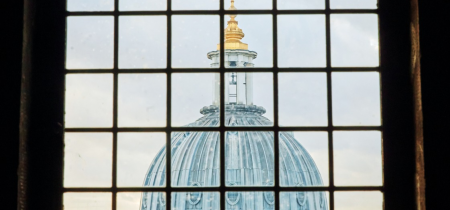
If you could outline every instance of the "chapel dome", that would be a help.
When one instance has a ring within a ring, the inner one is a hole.
[[[226,173],[225,181],[227,185],[240,186],[273,186],[274,180],[274,132],[235,131],[237,132],[227,132],[225,138],[225,165]],[[181,186],[204,187],[219,186],[220,182],[220,138],[218,132],[177,132],[172,134],[172,164],[171,168],[172,186]],[[282,132],[279,139],[280,168],[280,186],[319,186],[323,185],[320,173],[313,159],[303,146],[295,139],[292,133]],[[272,122],[263,116],[265,109],[254,105],[234,104],[226,104],[226,126],[272,126]],[[227,192],[226,197],[226,209],[257,210],[274,209],[274,194],[270,192]],[[283,209],[316,210],[327,210],[328,206],[324,192],[290,192],[279,195]],[[194,209],[220,209],[220,201],[218,193],[202,192],[194,193],[178,193],[172,196],[172,207],[177,210]],[[165,167],[165,148],[162,148],[151,164],[144,181],[144,186],[165,186]],[[212,105],[201,109],[202,117],[193,123],[187,125],[187,127],[206,127],[217,126],[219,122],[218,107]],[[141,210],[154,210],[165,209],[165,197],[163,193],[143,193],[141,204]]]

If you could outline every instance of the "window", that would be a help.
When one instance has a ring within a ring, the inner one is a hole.
[[[90,72],[87,70],[69,70],[65,73],[72,74],[80,74],[84,73],[88,74],[92,73],[101,74],[112,74],[113,79],[112,88],[115,93],[112,98],[112,104],[116,104],[113,107],[113,113],[115,112],[112,122],[113,126],[109,131],[108,128],[86,128],[82,127],[76,128],[67,128],[66,131],[74,133],[93,132],[101,132],[106,133],[111,132],[113,137],[112,146],[113,154],[116,154],[118,149],[117,144],[117,133],[122,129],[117,126],[117,110],[118,88],[119,80],[118,76],[121,70],[117,68],[113,68],[110,72],[104,73],[105,70],[100,70],[100,69]],[[268,131],[274,131],[274,142],[277,142],[279,139],[278,133],[289,131],[305,131],[310,128],[297,127],[293,127],[285,128],[277,126],[278,122],[276,121],[280,118],[277,117],[278,113],[274,111],[274,121],[275,127],[256,127],[246,128],[230,127],[222,126],[218,128],[210,127],[212,128],[197,128],[193,129],[189,128],[189,131],[196,130],[204,132],[213,131],[218,131],[223,135],[220,135],[223,140],[224,136],[223,134],[227,131],[242,131],[251,129],[259,132]],[[280,195],[278,192],[281,191],[296,190],[299,188],[293,188],[285,187],[287,188],[278,187],[279,184],[277,180],[277,176],[275,174],[275,187],[257,188],[258,189],[266,191],[275,191],[273,200],[271,193],[264,193],[264,198],[270,206],[273,201],[276,203],[273,205],[279,205],[278,199]],[[266,72],[273,72],[274,90],[275,95],[274,100],[274,110],[278,110],[279,109],[277,101],[278,101],[277,95],[278,89],[279,75],[284,71],[276,68],[271,69],[266,69],[260,70]],[[148,189],[125,189],[115,188],[114,184],[112,188],[91,188],[87,189],[75,188],[65,188],[66,191],[74,192],[79,191],[109,191],[114,194],[120,190],[131,191],[137,190],[138,191]],[[171,190],[175,191],[185,191],[189,190],[194,192],[190,193],[190,201],[194,203],[198,200],[200,194],[192,189],[200,189],[198,188],[179,188]],[[148,127],[147,126],[146,131],[156,132],[159,131],[164,132],[179,131],[184,132],[188,129],[180,128],[169,128],[169,130],[165,130],[168,128]],[[231,190],[254,190],[250,188],[240,187],[224,187],[227,185],[221,185],[222,187],[218,188],[220,193],[224,194],[226,189]],[[319,187],[303,188],[307,191],[328,190],[334,191],[335,190],[340,191],[339,187],[330,186],[330,187],[321,188]],[[221,75],[222,81],[224,77],[226,72],[236,72],[238,73],[247,71],[236,69],[230,71],[220,67],[218,71],[211,70],[213,72],[217,72]],[[118,12],[112,13],[104,12],[100,12],[95,15],[116,15],[114,23],[115,27],[114,31],[117,32],[118,26],[119,25],[117,20],[119,14]],[[236,202],[238,200],[239,194],[231,193],[227,193],[230,195],[221,197],[222,200],[228,197],[231,202]],[[177,73],[175,72],[170,72],[174,69],[169,69],[169,74],[167,74],[167,94],[171,95],[171,86],[169,85],[171,81],[171,77],[170,73]],[[114,49],[113,55],[117,65],[117,55],[118,51],[117,40],[117,35],[113,42],[115,42]],[[331,72],[331,68],[329,71],[325,71],[327,74],[327,87],[328,89],[332,87],[330,82],[332,79]],[[273,42],[275,50],[273,59],[274,65],[278,59],[276,49],[277,43]],[[302,204],[305,196],[299,191],[297,196],[299,199],[298,203]],[[378,128],[375,126],[362,127],[363,130],[372,129],[376,130],[382,128]],[[131,74],[134,73],[143,73],[143,70],[133,70],[126,72]],[[285,70],[288,72],[299,72],[303,70],[299,68],[297,69],[293,69]],[[73,14],[69,12],[69,15],[79,15],[81,16],[86,15],[81,12],[74,12]],[[222,108],[220,112],[221,112],[221,116],[225,116],[225,112],[223,108],[225,104],[219,104]],[[360,127],[356,128],[351,127],[347,126],[344,130],[356,130],[361,129]],[[301,13],[303,12],[308,13],[311,11],[290,11],[290,9],[287,13]],[[340,190],[356,190],[365,188],[343,188]],[[115,202],[116,197],[112,195],[112,207],[115,208]],[[207,188],[203,188],[202,191],[216,191],[217,188],[211,189]],[[266,13],[271,14],[273,11],[262,10],[257,12]],[[238,11],[239,14],[244,13],[256,13],[251,11]],[[374,190],[384,190],[381,188],[369,188],[365,189]],[[330,10],[320,11],[326,15],[331,11]],[[329,128],[332,130],[333,127],[328,127],[323,131],[330,132]],[[328,49],[327,57],[328,61],[331,57],[330,54]],[[327,93],[327,98],[330,99],[331,95],[329,90]],[[200,11],[194,11],[191,13],[199,14],[203,13]],[[224,91],[221,91],[221,99],[224,99]],[[151,73],[167,73],[167,71],[162,72],[154,71]],[[221,15],[224,15],[228,12],[217,12]],[[118,158],[114,155],[112,158],[114,162]],[[330,196],[330,203],[333,203],[333,196]],[[220,25],[224,27],[224,21],[220,21]],[[117,176],[112,176],[113,184]],[[284,12],[275,11],[275,14],[279,13],[280,15]],[[127,132],[133,131],[133,129],[128,128]],[[328,111],[330,111],[330,105],[327,105]],[[333,115],[327,114],[327,117],[333,117]],[[273,21],[273,24],[276,25],[278,21]],[[184,13],[186,11],[180,11],[180,15]],[[212,72],[210,70],[206,70],[202,72]],[[223,85],[221,82],[221,89],[224,90]],[[170,103],[170,96],[166,98]],[[335,122],[328,119],[328,123]],[[112,169],[113,172],[115,168],[114,163],[113,165]],[[168,113],[170,113],[170,105],[168,108]],[[167,119],[169,121],[172,119],[168,116]],[[221,147],[222,152],[226,148]],[[275,154],[274,159],[279,158]],[[159,196],[157,196],[158,199],[163,199]],[[211,12],[205,12],[205,14],[209,14]],[[328,33],[328,43],[330,37]],[[225,62],[220,62],[222,66]],[[224,159],[224,158],[220,159],[223,163]],[[279,167],[276,163],[274,167]],[[219,17],[223,20],[224,16]],[[225,181],[222,177],[221,182]],[[163,190],[171,189],[168,187]],[[272,16],[272,18],[277,18],[276,16]],[[111,122],[102,122],[106,124]],[[224,173],[224,170],[221,170],[221,173]],[[167,21],[169,26],[170,22],[171,21]],[[330,47],[329,43],[326,47]],[[170,60],[170,56],[168,56],[168,60]],[[221,164],[222,168],[225,164]],[[277,173],[277,169],[273,172]],[[220,205],[224,205],[223,201]],[[352,11],[345,11],[350,13]],[[168,41],[169,45],[170,47],[170,41]],[[324,68],[330,68],[329,66]],[[329,104],[330,104],[330,100],[328,100]],[[220,124],[224,126],[224,123]],[[223,152],[220,154],[223,156]],[[166,199],[169,199],[167,195]],[[160,201],[163,203],[166,201]],[[160,13],[154,13],[157,14],[162,14]],[[88,15],[95,14],[92,13]],[[274,35],[274,40],[276,37]],[[273,145],[278,145],[277,143]],[[224,60],[223,58],[220,60]],[[329,170],[332,171],[333,169]]]

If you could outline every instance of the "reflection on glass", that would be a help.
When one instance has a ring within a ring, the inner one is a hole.
[[[279,73],[279,122],[281,126],[326,126],[328,121],[327,116],[327,96],[326,73]]]
[[[165,0],[120,0],[119,3],[119,10],[124,11],[155,11],[166,10],[167,8],[167,1]]]
[[[232,73],[225,73],[226,80],[225,93],[225,104],[226,126],[273,126],[273,78],[272,73],[230,72]],[[213,96],[217,101],[220,97],[220,88],[217,84],[215,88],[215,95]],[[209,115],[209,117],[217,117],[216,115]]]
[[[384,209],[383,206],[383,193],[376,191],[371,192],[365,191],[360,191],[356,192],[352,191],[353,192],[335,192],[334,196],[335,198],[335,210],[359,210],[363,209],[366,210],[380,210]]]
[[[219,16],[215,15],[174,15],[172,18],[172,66],[178,68],[207,68],[211,67],[211,61],[207,58],[206,54],[211,51],[215,50],[218,42],[219,44]]]
[[[381,125],[380,78],[379,72],[340,72],[338,73],[332,73],[332,87],[333,93],[332,97],[333,103],[333,125],[353,125],[357,126],[366,125]]]
[[[325,0],[278,0],[277,3],[277,8],[281,10],[303,9],[325,9]]]
[[[172,154],[172,169],[171,173],[172,179],[172,186],[197,187],[219,186],[220,182],[220,132],[173,132],[171,138],[172,143],[171,148]],[[153,173],[153,170],[149,170],[148,174]],[[155,164],[159,164],[159,162],[154,162]]]
[[[70,11],[113,11],[114,9],[114,0],[67,0],[67,10]]]
[[[381,132],[377,131],[340,131],[338,132],[334,132],[334,174],[335,184],[341,186],[353,186],[357,185],[364,186],[382,186],[382,167]]]
[[[118,109],[118,125],[121,127],[162,127],[166,125],[166,74],[119,74]]]
[[[273,132],[254,132],[246,131],[244,132],[231,131],[226,132],[225,143],[225,159],[226,177],[225,182],[227,186],[274,186],[274,136]]]
[[[229,15],[229,17],[225,17],[225,24],[226,26],[224,34],[225,40],[225,67],[228,68],[268,67],[273,67],[273,56],[272,52],[273,47],[272,28],[272,15]],[[208,55],[212,61],[213,64],[218,66],[220,44],[217,44],[217,51],[209,52]]]
[[[296,192],[280,192],[280,210],[290,210],[295,209],[295,210],[299,209],[301,210],[305,209],[310,210],[328,210],[329,206],[328,202],[329,194],[328,192],[318,191],[317,192],[313,191],[306,192],[304,191],[300,191]]]
[[[167,18],[164,16],[120,16],[119,21],[119,68],[165,68],[167,63],[166,62],[167,31],[166,27]]]
[[[64,187],[106,187],[111,186],[112,154],[112,133],[65,133],[64,165]]]
[[[112,74],[68,74],[66,77],[65,110],[65,127],[108,127],[112,126],[112,112],[113,84],[112,86],[113,79]]]
[[[134,187],[147,186],[165,186],[165,151],[166,137],[165,133],[118,133],[118,151],[117,174],[117,182],[118,186]],[[145,177],[148,170],[153,171]],[[149,181],[143,184],[143,180]],[[159,177],[155,179],[154,177]]]
[[[272,9],[272,0],[224,0],[224,8],[226,8],[229,10],[257,10],[268,9]]]
[[[166,202],[166,194],[163,192],[128,192],[124,193],[117,193],[117,210],[137,210],[141,209],[143,210],[148,209],[161,210],[165,210]]]
[[[213,91],[212,87],[214,83],[218,85],[220,81],[219,74],[209,73],[176,73],[172,75],[172,126],[204,127],[215,127],[219,125],[219,117],[218,107],[219,101],[216,102],[211,96],[213,95]]]
[[[113,17],[107,16],[103,17],[99,16],[89,16],[79,17],[73,16],[67,18],[67,32],[66,55],[66,69],[92,69],[94,68],[109,69],[113,67],[113,36],[114,38],[113,25],[114,21]]]
[[[175,10],[218,10],[219,8],[219,0],[172,0],[172,9]]]
[[[325,15],[278,15],[278,67],[326,67],[326,51],[325,28]]]
[[[251,192],[233,191],[229,191],[225,193],[226,209],[232,210],[237,209],[248,209],[275,210],[275,196],[274,192],[270,191]]]
[[[330,0],[330,8],[333,9],[376,9],[377,7],[377,0]]]
[[[280,153],[279,151],[280,159],[280,186],[329,186],[328,161],[328,132],[280,132]]]
[[[378,30],[378,18],[376,14],[333,14],[331,17],[331,63],[333,67],[374,67],[379,66],[379,53]]]
[[[171,209],[174,210],[200,209],[220,209],[220,194],[217,192],[178,192],[171,194]],[[151,208],[146,208],[149,209]]]
[[[63,196],[63,206],[64,210],[111,210],[112,206],[112,200],[111,202],[112,197],[111,193],[64,193]]]

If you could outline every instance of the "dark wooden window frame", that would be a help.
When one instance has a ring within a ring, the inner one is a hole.
[[[62,209],[62,193],[66,190],[62,187],[64,94],[65,61],[65,38],[66,20],[65,1],[50,1],[51,3],[36,2],[26,0],[25,5],[23,63],[21,106],[21,123],[19,181],[19,209]],[[411,82],[410,2],[406,0],[397,1],[379,0],[379,13],[381,64],[382,102],[384,169],[384,184],[383,188],[357,187],[331,187],[321,188],[312,187],[306,190],[380,190],[384,192],[386,209],[413,209],[415,205],[414,185],[415,161],[413,86]],[[142,12],[146,13],[170,15],[179,14],[221,14],[220,28],[224,28],[224,15],[232,12],[225,12],[222,7],[220,11]],[[276,14],[316,13],[319,11],[287,11],[279,12],[268,10],[266,11],[236,11],[241,14],[273,14],[274,30],[276,30]],[[117,34],[118,15],[139,15],[139,12],[98,12],[96,15],[115,15],[115,33]],[[341,10],[335,13],[365,13],[369,11]],[[278,91],[276,82],[278,69],[274,69],[274,94]],[[229,186],[211,189],[221,191],[233,189]],[[328,10],[318,12],[327,15],[327,21],[332,11]],[[329,88],[331,69],[327,68]],[[272,129],[277,133],[285,129],[276,127]],[[104,191],[117,192],[117,188],[113,187]],[[265,190],[280,191],[279,186]],[[117,83],[118,69],[114,69],[115,79]],[[335,127],[329,126],[325,130],[331,132]],[[223,79],[225,70],[218,70]],[[167,132],[184,129],[170,128]],[[275,95],[275,113],[277,109],[277,99]],[[117,125],[110,131],[117,133]],[[219,131],[223,132],[227,129],[220,126]],[[375,128],[348,128],[354,130]],[[117,48],[115,54],[115,64],[117,64]],[[170,124],[170,107],[167,120]],[[71,13],[71,15],[84,15],[81,13]],[[276,51],[273,58],[276,65]],[[170,81],[167,88],[170,95]],[[275,114],[275,125],[277,124],[277,114]],[[171,22],[169,17],[168,26],[169,30]],[[331,123],[331,114],[329,114],[329,123]],[[181,188],[175,191],[186,191]],[[329,201],[333,205],[333,198]],[[276,50],[276,41],[273,46]],[[167,62],[170,64],[170,55]],[[117,93],[117,84],[114,89]],[[115,44],[119,41],[116,37]],[[170,104],[170,96],[167,103]],[[210,130],[199,128],[198,130]],[[274,141],[277,142],[277,134]],[[282,190],[294,190],[288,188]],[[223,32],[221,36],[223,43]]]

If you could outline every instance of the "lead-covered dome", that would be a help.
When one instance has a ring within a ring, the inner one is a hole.
[[[226,184],[230,186],[273,186],[274,180],[274,132],[235,131],[237,132],[226,132],[225,140]],[[171,143],[172,161],[171,170],[172,186],[182,186],[203,187],[220,186],[220,137],[218,132],[177,132],[172,135]],[[294,137],[292,133],[282,132],[279,139],[280,168],[280,186],[323,186],[321,176],[314,161],[306,150]],[[226,106],[226,126],[272,126],[272,122],[263,116],[265,112],[264,108],[253,105],[230,104]],[[227,209],[250,210],[274,209],[274,192],[228,192],[225,197]],[[317,210],[327,210],[328,207],[324,192],[294,192],[280,194],[282,209]],[[172,195],[172,207],[177,210],[194,209],[213,210],[220,209],[220,200],[217,193],[197,192],[193,193],[179,193]],[[144,181],[144,186],[165,186],[165,148],[162,148],[151,164]],[[217,105],[201,108],[202,117],[186,127],[206,127],[217,126],[219,122],[218,109]],[[154,210],[165,209],[165,196],[161,193],[143,193],[141,205],[141,210]]]

